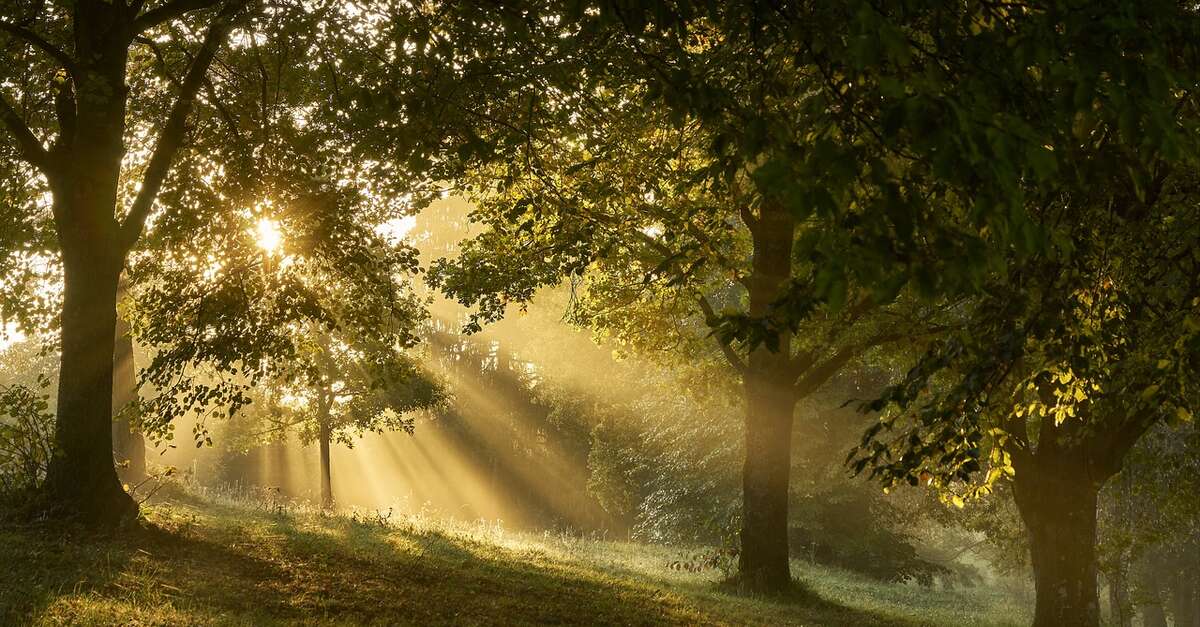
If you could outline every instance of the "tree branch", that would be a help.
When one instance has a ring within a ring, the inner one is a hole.
[[[58,136],[52,145],[51,154],[58,155],[65,154],[73,144],[77,127],[76,120],[77,114],[75,96],[71,81],[64,80],[57,86],[54,104],[59,130]]]
[[[850,361],[865,351],[869,347],[862,344],[844,347],[827,360],[806,370],[802,376],[796,381],[795,388],[797,398],[804,398],[813,393],[837,373]]]
[[[1127,454],[1156,421],[1156,408],[1144,408],[1104,430],[1096,432],[1085,445],[1091,450],[1092,454],[1088,456],[1088,469],[1090,477],[1093,481],[1102,482],[1120,471]]]
[[[36,33],[22,26],[5,21],[0,20],[0,29],[8,32],[22,39],[28,43],[41,50],[58,62],[62,68],[66,70],[73,76],[77,76],[77,67],[74,59],[57,47]]]
[[[135,32],[143,32],[160,24],[180,17],[189,12],[212,7],[217,5],[219,0],[172,0],[163,5],[150,10],[135,19],[134,24]]]
[[[862,342],[842,347],[832,357],[816,366],[806,369],[796,382],[795,387],[798,397],[802,398],[814,392],[852,360],[871,348],[901,340],[912,339],[948,329],[944,326],[932,326],[925,329],[913,332],[889,332],[880,333]]]
[[[169,114],[149,162],[139,191],[121,227],[122,244],[128,250],[140,237],[147,217],[169,170],[174,156],[183,142],[186,120],[192,109],[195,97],[218,50],[232,28],[234,15],[246,4],[245,0],[228,3],[213,19],[198,52],[180,86],[180,93]]]
[[[740,374],[745,374],[747,368],[746,364],[735,351],[729,341],[721,338],[717,338],[721,350],[726,359],[733,368]],[[698,299],[699,305],[705,317],[706,322],[710,327],[714,325],[718,317],[715,312],[711,304],[703,294],[699,294]]]
[[[0,118],[16,141],[23,157],[30,163],[42,171],[49,178],[56,170],[53,165],[46,150],[11,104],[6,96],[0,93]]]

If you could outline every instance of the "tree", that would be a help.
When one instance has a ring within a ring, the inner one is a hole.
[[[320,443],[323,506],[333,506],[329,449],[334,440],[351,446],[355,433],[413,428],[405,412],[439,405],[444,395],[441,387],[421,370],[412,351],[419,342],[418,331],[427,318],[426,302],[411,285],[420,270],[417,250],[389,227],[387,210],[362,197],[361,192],[293,170],[309,150],[303,133],[277,142],[273,149],[289,169],[260,164],[258,182],[237,192],[260,199],[256,215],[231,212],[218,202],[189,214],[168,213],[146,247],[164,254],[143,256],[131,263],[130,274],[136,284],[129,308],[133,335],[151,349],[152,357],[142,371],[142,380],[157,392],[139,404],[144,426],[155,438],[172,438],[172,420],[187,415],[197,416],[196,445],[211,442],[206,421],[212,416],[233,418],[244,407],[254,402],[276,438],[297,429],[303,441]],[[197,186],[188,191],[220,197],[242,181],[211,178],[209,187]]]
[[[1038,596],[1036,620],[1040,624],[1095,624],[1099,612],[1096,594],[1096,510],[1098,490],[1119,471],[1126,456],[1146,431],[1158,422],[1190,421],[1195,408],[1200,360],[1200,260],[1194,248],[1199,223],[1187,173],[1181,190],[1171,178],[1145,202],[1119,197],[1104,205],[1086,198],[1059,208],[1053,222],[1070,225],[1073,255],[1012,264],[1012,283],[998,279],[972,308],[965,329],[931,351],[871,409],[893,409],[868,431],[855,455],[855,470],[868,468],[888,486],[931,480],[942,488],[977,479],[983,484],[952,496],[958,502],[1000,480],[1012,480],[1015,500],[1028,530]],[[1154,249],[1141,245],[1143,241],[1156,241]]]
[[[368,335],[347,341],[315,329],[308,329],[306,333],[313,340],[299,355],[298,362],[289,365],[295,377],[292,381],[283,381],[274,389],[276,413],[267,417],[272,431],[279,435],[294,429],[303,443],[318,442],[320,458],[320,495],[322,508],[334,507],[330,447],[335,441],[352,448],[355,437],[366,431],[380,432],[401,430],[413,434],[414,422],[406,414],[412,411],[431,408],[442,402],[444,394],[410,357],[399,352],[395,346],[381,345]]]
[[[217,3],[173,2],[150,8],[136,0],[132,5],[86,0],[73,4],[69,12],[39,4],[14,4],[0,27],[9,38],[36,49],[43,57],[24,68],[6,62],[7,71],[17,73],[18,84],[29,88],[18,96],[27,105],[22,112],[5,96],[0,102],[0,115],[22,160],[45,181],[52,196],[52,212],[63,269],[62,352],[55,432],[55,453],[48,470],[47,493],[53,505],[103,526],[129,518],[137,508],[116,479],[111,456],[111,410],[117,283],[129,250],[138,241],[174,155],[184,139],[186,120],[209,67],[236,22],[245,14],[246,2],[232,2],[204,13],[206,30],[173,104],[158,130],[159,137],[143,167],[140,189],[129,198],[121,187],[122,163],[130,129],[126,122],[129,92],[126,84],[131,45],[147,32],[165,30],[170,23]],[[54,76],[51,97],[42,96],[45,85],[31,84],[37,74]],[[57,129],[47,149],[47,136],[52,119]]]
[[[878,159],[888,155],[898,165],[864,189],[893,196],[899,212],[880,210],[840,224],[837,231],[884,250],[902,233],[924,234],[898,243],[935,242],[933,249],[911,249],[896,269],[932,297],[972,293],[978,299],[966,310],[964,330],[928,355],[874,410],[893,404],[912,422],[890,416],[866,434],[854,467],[874,467],[887,481],[922,482],[922,470],[942,480],[966,480],[980,472],[985,483],[1011,476],[1017,503],[1029,532],[1038,594],[1037,624],[1095,624],[1098,620],[1094,554],[1096,494],[1146,428],[1160,420],[1191,415],[1195,356],[1195,215],[1191,208],[1196,153],[1194,71],[1197,13],[1171,3],[1113,3],[1076,12],[1051,3],[1015,12],[985,5],[925,11],[859,9],[846,17],[857,26],[812,41],[823,49],[815,58],[840,101],[846,135],[861,137]],[[961,246],[963,266],[951,274],[935,272]],[[856,256],[847,261],[848,272],[866,281],[873,269],[855,270]],[[881,35],[878,47],[861,38],[868,26]],[[1145,240],[1162,244],[1146,251]]]
[[[478,205],[473,217],[488,229],[463,246],[460,256],[433,266],[433,283],[464,304],[479,308],[468,329],[501,318],[508,304],[529,301],[540,288],[582,276],[574,320],[646,348],[704,344],[742,378],[746,408],[746,446],[740,561],[747,586],[778,590],[789,586],[787,508],[792,426],[796,404],[873,347],[929,332],[939,311],[900,304],[883,313],[884,301],[813,262],[798,262],[796,248],[817,236],[780,201],[771,168],[763,166],[762,150],[723,148],[739,121],[730,118],[714,130],[701,115],[677,116],[654,78],[660,70],[639,47],[640,32],[602,12],[597,19],[577,16],[572,23],[554,6],[532,5],[485,20],[443,7],[434,33],[424,33],[430,59],[459,58],[456,71],[431,61],[416,67],[437,67],[427,78],[433,100],[452,103],[431,124],[454,135],[437,171]],[[813,77],[773,66],[773,53],[723,40],[708,63],[732,83],[749,72],[752,82],[735,85],[741,98],[760,87],[761,64],[783,72],[768,82],[783,98],[801,99]],[[732,333],[711,331],[725,318],[762,322],[776,318],[783,332],[758,335],[748,356],[740,352]],[[818,285],[833,298],[780,303],[794,284]],[[812,314],[812,325],[790,325],[784,312]],[[465,92],[476,98],[468,109],[456,99]],[[500,31],[505,45],[494,45]]]
[[[56,511],[103,527],[117,524],[137,511],[112,470],[112,388],[118,278],[129,261],[145,260],[148,238],[174,242],[206,227],[205,221],[241,230],[247,209],[269,200],[270,182],[256,177],[280,165],[281,145],[304,148],[290,164],[294,177],[318,179],[357,193],[356,203],[398,216],[402,165],[375,157],[362,131],[380,124],[381,117],[360,115],[374,88],[378,68],[402,65],[404,48],[389,48],[378,28],[379,14],[349,9],[339,2],[297,3],[248,0],[182,0],[113,2],[82,0],[64,8],[39,2],[8,1],[0,29],[5,57],[0,118],[8,132],[3,143],[4,213],[18,218],[2,234],[6,275],[3,318],[20,317],[32,297],[20,281],[8,282],[9,266],[26,272],[38,254],[63,268],[62,355],[54,462],[46,486],[46,504]],[[261,354],[248,354],[242,364],[252,370]],[[296,64],[302,56],[321,60],[315,64]],[[426,140],[415,136],[407,144],[418,147]],[[180,262],[158,248],[165,261]],[[302,317],[312,310],[292,310]]]

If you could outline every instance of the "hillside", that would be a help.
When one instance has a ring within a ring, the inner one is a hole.
[[[509,532],[495,526],[443,523],[420,517],[373,519],[357,515],[327,515],[248,501],[195,497],[181,492],[145,507],[144,521],[116,538],[86,538],[76,534],[9,526],[0,531],[0,624],[262,625],[267,624],[803,624],[815,625],[972,624],[1013,624],[1024,622],[1024,612],[1001,594],[978,589],[952,592],[878,583],[796,561],[792,568],[813,591],[782,599],[748,598],[719,588],[720,572],[683,573],[667,566],[685,553],[674,548]]]

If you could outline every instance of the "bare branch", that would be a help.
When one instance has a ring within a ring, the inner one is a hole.
[[[848,363],[872,348],[897,341],[914,339],[949,329],[945,326],[931,326],[916,331],[879,333],[861,342],[844,346],[828,359],[803,371],[795,386],[798,396],[802,398],[814,392],[835,375]]]
[[[41,143],[25,123],[14,107],[10,103],[6,96],[0,93],[0,118],[16,141],[24,159],[39,169],[49,177],[55,170],[48,153]]]
[[[736,352],[729,341],[721,338],[717,338],[721,350],[726,359],[733,368],[740,374],[744,374],[747,369],[747,365]],[[698,299],[699,305],[709,326],[713,326],[718,318],[711,304],[703,294],[699,294]]]
[[[5,21],[0,20],[0,29],[8,32],[24,40],[28,43],[41,50],[57,61],[62,68],[66,70],[73,76],[77,76],[77,68],[75,60],[62,50],[31,30],[22,26]]]
[[[212,21],[199,50],[180,86],[180,93],[170,112],[151,157],[139,191],[128,214],[121,226],[123,245],[127,248],[131,247],[141,235],[148,214],[171,166],[172,159],[183,142],[186,120],[192,109],[195,97],[217,52],[232,28],[234,15],[245,5],[245,0],[228,4]]]
[[[177,89],[182,90],[182,86],[179,80],[175,75],[171,73],[168,65],[160,47],[151,39],[140,35],[133,38],[135,41],[149,48],[154,56],[161,74],[166,79]]]
[[[794,387],[798,398],[804,398],[816,391],[853,359],[865,352],[866,347],[861,344],[844,347],[828,359],[823,362],[805,370],[802,376],[797,381]]]
[[[203,82],[203,88],[208,99],[229,127],[233,135],[240,138],[240,134],[236,121],[226,107],[222,104],[215,91],[215,87],[211,79],[206,73]],[[135,40],[149,48],[155,57],[161,73],[170,83],[178,89],[182,89],[179,79],[171,73],[160,47],[150,38],[143,36],[136,36]],[[189,62],[194,60],[189,56]]]
[[[178,18],[189,12],[217,6],[219,0],[173,0],[163,5],[150,10],[135,19],[134,24],[135,32],[143,32],[158,25]]]

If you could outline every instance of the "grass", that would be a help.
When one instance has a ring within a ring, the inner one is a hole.
[[[563,535],[514,533],[494,526],[443,522],[415,515],[397,521],[313,512],[178,491],[144,508],[144,521],[114,537],[94,537],[66,531],[16,527],[0,527],[0,624],[95,625],[180,625],[535,624],[1006,625],[1027,623],[1027,611],[1002,593],[984,588],[948,591],[874,582],[840,571],[794,561],[793,570],[803,585],[789,598],[768,598],[739,595],[719,587],[720,572],[688,573],[667,568],[682,552],[679,548],[587,540]]]

